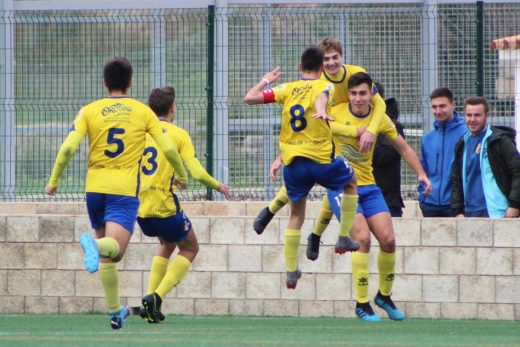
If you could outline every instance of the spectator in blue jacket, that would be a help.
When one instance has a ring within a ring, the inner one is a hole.
[[[488,125],[489,115],[489,106],[487,100],[482,97],[468,97],[465,102],[464,108],[465,114],[465,120],[469,130],[456,146],[455,159],[452,170],[451,183],[452,190],[451,205],[455,215],[461,217],[517,218],[520,213],[520,157],[515,144],[515,130],[508,127],[497,127]]]
[[[432,111],[435,118],[434,124],[434,129],[425,135],[422,140],[420,161],[432,184],[432,190],[430,194],[426,196],[422,194],[424,187],[419,184],[419,197],[420,207],[424,217],[450,217],[454,215],[450,205],[451,201],[451,189],[450,176],[455,155],[454,150],[456,144],[459,140],[468,130],[463,118],[455,109],[456,105],[453,98],[453,93],[448,88],[442,87],[434,90],[430,95],[430,99]]]

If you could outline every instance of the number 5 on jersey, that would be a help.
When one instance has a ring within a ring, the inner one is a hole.
[[[108,132],[107,140],[107,144],[111,145],[114,144],[117,146],[115,150],[115,151],[104,150],[104,154],[107,156],[111,158],[115,158],[123,152],[125,147],[122,139],[116,137],[116,135],[122,135],[125,133],[125,129],[119,128],[110,128]]]

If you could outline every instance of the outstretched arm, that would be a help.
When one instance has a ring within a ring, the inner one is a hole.
[[[186,189],[187,185],[188,177],[183,165],[182,160],[179,154],[177,147],[171,142],[166,133],[162,133],[158,136],[154,137],[154,139],[161,150],[162,150],[171,166],[175,169],[176,175],[176,185],[181,189]]]
[[[269,73],[266,73],[260,81],[248,91],[243,100],[243,101],[249,105],[261,104],[264,103],[264,98],[263,89],[271,83],[277,80],[281,75],[281,67],[277,67]]]
[[[194,157],[191,159],[186,161],[185,164],[194,179],[200,182],[206,186],[213,189],[217,190],[221,193],[228,199],[230,198],[230,188],[226,185],[220,183],[209,174],[196,157]]]

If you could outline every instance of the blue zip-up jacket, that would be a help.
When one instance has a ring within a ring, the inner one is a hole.
[[[468,130],[463,118],[456,110],[453,117],[445,122],[433,121],[434,129],[425,135],[422,139],[420,161],[432,185],[432,192],[427,196],[423,196],[424,185],[420,183],[418,189],[420,202],[439,206],[442,205],[450,205],[451,199],[451,184],[450,179],[452,167],[455,155],[455,145]]]

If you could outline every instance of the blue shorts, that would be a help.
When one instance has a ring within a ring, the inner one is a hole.
[[[358,200],[357,213],[362,214],[366,219],[376,214],[383,212],[390,212],[380,189],[377,185],[368,185],[364,186],[358,186]],[[341,198],[343,191],[341,190],[332,191],[327,189],[327,193],[331,207],[339,221],[340,217],[340,210]]]
[[[160,237],[167,242],[178,243],[185,240],[192,227],[191,222],[182,210],[176,214],[172,216],[164,218],[158,218],[154,217],[144,218],[138,217],[137,221],[143,232],[146,236],[153,237]]]
[[[285,184],[289,198],[293,201],[297,202],[306,197],[316,183],[328,189],[343,191],[344,188],[352,178],[354,174],[353,170],[347,162],[340,158],[336,158],[329,164],[319,164],[307,158],[301,157],[296,157],[290,165],[284,167],[283,173]]]
[[[137,213],[140,203],[138,198],[135,197],[109,194],[86,192],[86,198],[87,208],[91,225],[95,229],[105,226],[106,222],[109,221],[114,222],[119,224],[132,233],[134,229],[135,221],[137,217]]]

